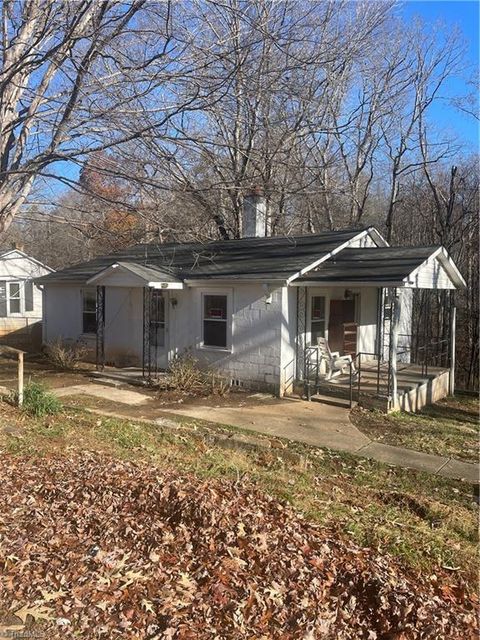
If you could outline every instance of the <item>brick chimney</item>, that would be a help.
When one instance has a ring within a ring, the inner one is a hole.
[[[244,195],[243,202],[243,214],[242,237],[266,237],[266,227],[267,223],[266,216],[266,200],[262,190],[258,185]]]

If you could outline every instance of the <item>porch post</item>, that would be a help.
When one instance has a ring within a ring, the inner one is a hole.
[[[450,356],[449,391],[449,395],[454,395],[455,389],[455,362],[456,340],[456,308],[454,304],[453,295],[452,297],[452,304],[450,312],[450,352]]]
[[[144,287],[143,290],[143,354],[142,363],[143,377],[151,378],[151,352],[150,329],[151,294],[151,289],[148,287]]]
[[[105,329],[105,286],[97,286],[96,289],[96,366],[97,370],[104,370],[105,364],[105,349],[104,345]]]
[[[397,289],[392,289],[392,315],[391,322],[392,324],[391,331],[390,367],[392,379],[391,393],[392,397],[392,406],[394,410],[397,403],[398,390],[397,371],[398,346],[399,332],[400,325],[401,303],[400,297],[397,297]]]
[[[306,319],[307,297],[307,287],[298,287],[297,292],[297,342],[296,346],[297,350],[296,357],[296,377],[299,381],[304,379],[306,335]]]

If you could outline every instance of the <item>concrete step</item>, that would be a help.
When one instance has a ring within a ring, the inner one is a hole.
[[[148,382],[138,374],[104,371],[92,371],[90,375],[94,382],[97,382],[103,384],[107,384],[116,387],[125,385],[146,386]]]
[[[342,398],[318,393],[311,396],[311,400],[317,402],[333,406],[336,406],[349,409],[351,408],[349,399]],[[352,408],[357,406],[357,402],[353,400],[352,404]]]
[[[321,383],[317,386],[318,394],[335,398],[345,399],[349,399],[350,396],[350,392],[349,388]],[[354,386],[353,392],[355,397],[358,390]]]

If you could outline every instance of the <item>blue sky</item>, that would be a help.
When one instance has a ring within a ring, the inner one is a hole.
[[[447,27],[453,27],[458,26],[462,33],[468,48],[468,60],[473,66],[478,65],[479,55],[479,9],[480,3],[475,0],[464,1],[446,0],[406,0],[401,9],[401,14],[407,21],[415,16],[419,16],[428,24],[434,24],[439,21],[444,22]],[[473,117],[464,115],[456,109],[443,102],[432,105],[430,114],[432,120],[436,122],[440,128],[452,130],[471,150],[478,150],[478,124]],[[447,91],[452,94],[462,93],[465,89],[465,83],[456,77],[449,82]]]
[[[479,55],[479,10],[480,2],[476,0],[405,0],[399,7],[397,11],[407,22],[417,16],[421,17],[427,25],[433,25],[439,21],[445,23],[447,28],[458,26],[465,39],[468,50],[468,62],[473,66],[478,65]],[[432,104],[430,111],[430,119],[440,130],[449,132],[456,136],[467,153],[478,151],[479,137],[478,124],[473,117],[462,113],[445,100]],[[466,92],[465,83],[459,78],[450,79],[443,94],[446,98]],[[54,170],[58,175],[62,175],[75,180],[78,176],[78,167],[70,163],[61,162],[56,165]],[[65,188],[57,184],[53,186],[56,192]]]

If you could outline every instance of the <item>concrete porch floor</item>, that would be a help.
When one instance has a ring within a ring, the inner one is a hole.
[[[437,377],[448,370],[446,368],[438,367],[429,367],[428,372],[422,371],[421,365],[399,362],[397,365],[397,385],[398,393],[404,393]],[[361,393],[386,395],[388,391],[387,376],[388,378],[388,365],[385,363],[381,363],[380,368],[379,384],[377,388],[377,379],[378,365],[377,361],[370,360],[361,364],[360,389]],[[348,375],[342,375],[330,381],[320,380],[322,385],[330,386],[334,389],[341,389],[349,392],[350,384]],[[358,391],[358,378],[353,385],[354,390]]]

